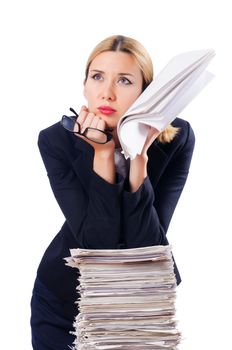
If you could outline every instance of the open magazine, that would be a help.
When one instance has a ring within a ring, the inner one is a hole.
[[[135,158],[137,154],[141,153],[144,144],[150,127],[153,127],[162,132],[177,116],[196,95],[209,83],[213,76],[210,72],[206,71],[206,68],[215,54],[214,50],[208,49],[183,53],[174,57],[164,68],[132,105],[129,109],[121,118],[118,124],[118,134],[125,158]]]

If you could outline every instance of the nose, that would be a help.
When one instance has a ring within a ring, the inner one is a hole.
[[[106,82],[102,87],[101,92],[101,98],[104,100],[111,101],[115,101],[116,99],[116,95],[115,90],[113,85],[114,84],[110,82]]]

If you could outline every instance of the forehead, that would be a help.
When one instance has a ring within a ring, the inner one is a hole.
[[[127,53],[118,51],[118,52],[107,51],[99,54],[95,57],[90,66],[89,69],[92,70],[96,69],[97,70],[101,70],[107,73],[108,72],[117,74],[122,73],[128,73],[138,75],[136,74],[141,74],[139,66],[137,62],[133,56]]]

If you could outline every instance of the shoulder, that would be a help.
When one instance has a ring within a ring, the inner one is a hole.
[[[40,143],[41,139],[42,141],[45,139],[49,139],[51,142],[57,139],[60,139],[61,136],[64,135],[64,131],[60,123],[61,122],[58,122],[40,131],[39,134],[38,139]]]
[[[45,153],[43,152],[50,153],[55,152],[63,147],[62,134],[62,129],[59,121],[56,123],[40,131],[38,137],[38,146],[41,153]]]
[[[168,143],[169,142],[165,143],[158,142],[156,139],[150,151],[150,156],[157,153],[157,150],[165,156],[169,158],[170,159],[177,156],[187,154],[191,156],[193,152],[195,143],[195,137],[194,132],[189,122],[185,120],[180,118],[176,118],[172,123],[174,127],[178,128],[178,131],[176,135],[172,141]]]
[[[85,152],[90,153],[92,152],[92,148],[89,144],[73,134],[63,128],[60,122],[58,122],[40,131],[38,137],[38,145],[41,152],[44,149],[48,150],[48,149],[60,155],[64,155],[69,158],[77,155],[81,151]]]
[[[176,118],[173,122],[172,125],[175,127],[179,128],[178,134],[176,136],[173,141],[175,141],[182,144],[185,144],[186,142],[191,143],[195,143],[195,135],[193,130],[189,122],[185,120],[180,118]]]
[[[159,144],[162,149],[168,151],[168,153],[171,151],[179,151],[188,148],[193,150],[195,143],[195,135],[193,130],[189,122],[181,118],[177,118],[171,123],[174,127],[178,128],[178,131],[176,135],[173,140],[169,143]]]

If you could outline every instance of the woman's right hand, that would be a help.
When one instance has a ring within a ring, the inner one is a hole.
[[[115,143],[113,138],[108,142],[104,144],[100,144],[92,141],[85,137],[79,134],[75,134],[84,140],[88,143],[94,148],[94,152],[93,169],[99,176],[109,183],[114,184],[116,176],[115,173],[114,152],[115,148]],[[78,117],[78,122],[81,128],[81,133],[83,133],[87,127],[96,128],[100,130],[105,131],[107,126],[104,120],[93,113],[89,112],[87,107],[83,106]]]
[[[77,120],[80,125],[81,129],[81,133],[84,133],[85,129],[89,127],[98,129],[104,132],[107,127],[106,122],[101,118],[90,112],[86,106],[82,106],[80,113]],[[97,153],[107,156],[113,154],[115,148],[115,144],[113,138],[112,139],[112,140],[104,144],[100,144],[96,142],[90,140],[84,136],[80,135],[81,134],[77,134],[75,135],[81,138],[92,146]],[[76,127],[74,128],[77,128],[77,124]]]

